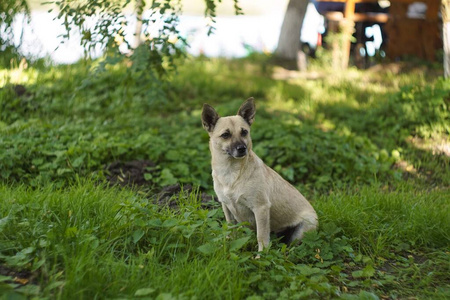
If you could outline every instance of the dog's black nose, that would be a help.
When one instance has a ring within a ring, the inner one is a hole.
[[[246,145],[242,144],[241,144],[237,146],[236,149],[239,154],[243,154],[246,153],[247,148]]]

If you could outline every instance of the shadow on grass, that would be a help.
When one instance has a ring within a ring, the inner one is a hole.
[[[5,113],[15,111],[14,119],[6,119],[7,131],[16,120],[26,124],[31,119],[34,123],[11,131],[4,144],[20,150],[0,157],[6,176],[20,180],[46,174],[45,178],[67,180],[78,174],[99,173],[104,166],[113,162],[148,159],[154,161],[158,168],[154,182],[163,186],[178,182],[199,184],[204,187],[210,186],[209,153],[207,147],[207,134],[201,129],[200,114],[203,102],[211,103],[222,116],[235,114],[243,100],[251,96],[257,99],[257,117],[252,133],[255,150],[265,162],[294,184],[307,186],[311,190],[325,190],[352,184],[388,183],[402,177],[398,174],[403,171],[401,162],[405,161],[420,173],[424,170],[427,178],[444,182],[448,175],[448,157],[434,156],[431,151],[416,148],[406,141],[408,137],[438,133],[448,137],[448,113],[445,108],[448,103],[448,83],[441,81],[429,87],[404,88],[399,92],[393,94],[373,84],[368,86],[356,75],[340,78],[325,77],[314,80],[301,79],[282,81],[271,79],[269,70],[239,61],[213,60],[205,62],[199,59],[180,67],[178,76],[166,87],[167,99],[161,101],[155,93],[144,96],[147,87],[141,87],[132,81],[123,81],[128,70],[119,68],[86,82],[86,67],[78,64],[68,71],[66,66],[52,69],[36,82],[25,87],[28,101],[39,104],[34,110],[22,109],[20,102],[23,96],[10,93],[7,100],[2,103]],[[52,73],[58,73],[59,80],[52,80]],[[60,74],[70,74],[71,78]]]
[[[408,177],[415,176],[421,177],[428,183],[448,183],[449,177],[448,167],[449,163],[449,157],[446,149],[449,145],[448,135],[450,131],[448,123],[450,116],[447,108],[450,103],[449,83],[442,80],[431,86],[423,87],[405,87],[398,93],[389,95],[384,99],[362,107],[356,107],[342,103],[322,103],[318,105],[317,115],[323,115],[323,119],[331,121],[335,126],[335,131],[343,131],[347,130],[359,136],[368,137],[379,149],[386,149],[396,160],[394,166],[405,171]],[[423,146],[419,143],[410,142],[416,139],[432,141],[435,145]],[[442,148],[436,148],[436,144],[443,144]]]

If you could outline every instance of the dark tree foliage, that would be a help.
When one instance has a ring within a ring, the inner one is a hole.
[[[0,0],[0,5],[0,66],[8,66],[10,58],[19,57],[18,49],[22,41],[23,29],[18,39],[15,35],[13,24],[16,16],[20,14],[24,14],[24,22],[29,22],[30,18],[30,13],[28,5],[25,0]],[[19,44],[14,44],[15,40],[19,41]]]

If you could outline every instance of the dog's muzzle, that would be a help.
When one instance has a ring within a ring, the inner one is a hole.
[[[247,153],[247,149],[246,145],[242,144],[236,147],[237,155],[239,157],[245,156]]]
[[[246,156],[247,154],[247,146],[244,144],[239,144],[231,148],[231,150],[228,154],[234,158],[242,158]]]

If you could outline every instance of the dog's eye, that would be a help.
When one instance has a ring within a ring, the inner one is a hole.
[[[247,137],[248,131],[247,130],[243,129],[241,131],[241,136],[245,137],[246,135]]]
[[[224,138],[222,139],[227,139],[231,137],[231,134],[228,132],[223,133],[220,137]]]

